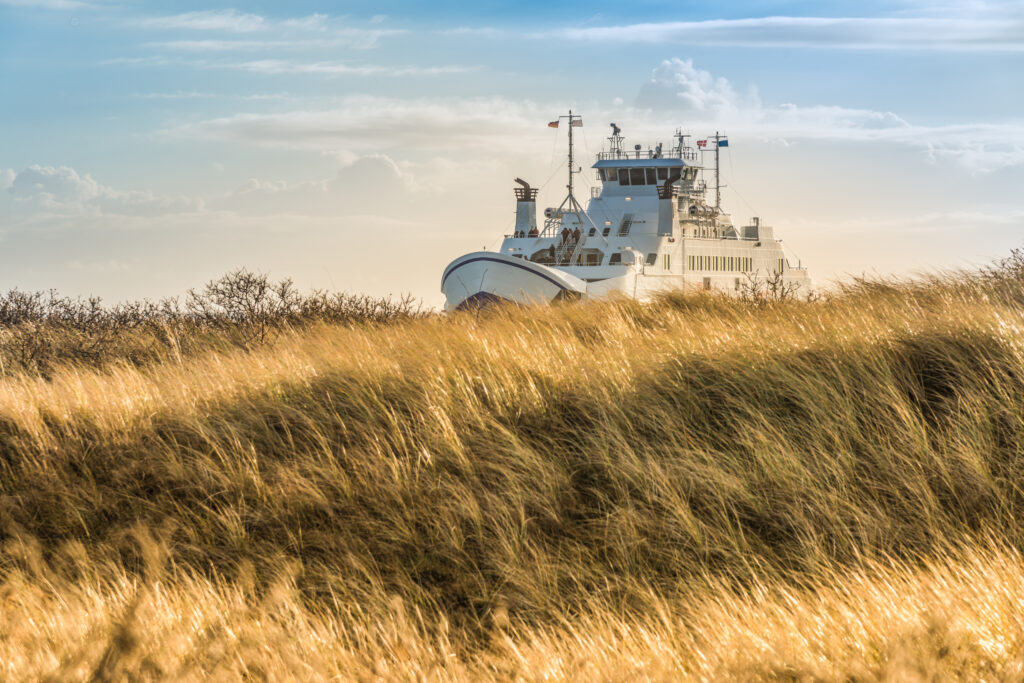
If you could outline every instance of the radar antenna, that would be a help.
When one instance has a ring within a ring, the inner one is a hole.
[[[610,123],[612,130],[612,134],[608,139],[611,147],[609,147],[611,158],[621,158],[622,142],[623,138],[621,134],[621,128],[614,123]]]

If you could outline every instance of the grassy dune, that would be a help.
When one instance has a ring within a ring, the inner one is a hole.
[[[954,276],[910,283],[861,283],[817,302],[756,303],[678,294],[647,306],[625,301],[406,320],[392,325],[309,325],[256,349],[217,350],[148,364],[56,367],[43,378],[25,374],[0,379],[0,528],[2,532],[0,652],[4,678],[176,677],[505,679],[854,678],[1020,677],[1024,660],[1024,563],[1017,549],[1024,543],[1024,281],[1008,268],[987,276]]]

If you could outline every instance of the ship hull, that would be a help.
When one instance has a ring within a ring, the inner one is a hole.
[[[494,252],[474,252],[457,258],[445,268],[442,278],[441,289],[446,298],[445,310],[462,310],[502,302],[512,302],[520,304],[549,303],[556,300],[581,298],[586,292],[586,282],[564,272],[526,260]]]

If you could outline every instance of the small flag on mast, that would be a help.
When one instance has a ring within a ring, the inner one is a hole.
[[[729,144],[728,140],[724,139],[718,142],[718,147],[727,147],[730,145]]]
[[[572,127],[582,127],[582,120],[581,118],[579,119],[573,119],[571,123]]]
[[[700,147],[705,147],[707,143],[707,142],[706,138],[705,140],[698,140],[697,142],[697,146]]]
[[[558,128],[559,126],[559,122],[558,120],[547,123],[548,127],[553,128]]]

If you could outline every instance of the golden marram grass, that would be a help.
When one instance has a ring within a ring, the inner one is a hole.
[[[1024,284],[1012,267],[982,276],[956,275],[903,283],[858,283],[817,301],[751,302],[679,293],[649,305],[620,301],[442,317],[414,316],[387,325],[315,323],[281,334],[272,344],[240,349],[230,345],[138,363],[56,365],[45,377],[16,373],[0,380],[0,519],[3,536],[0,658],[9,679],[224,679],[621,680],[1017,678],[1024,674],[1022,523],[1024,457]]]

